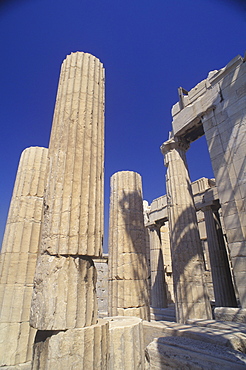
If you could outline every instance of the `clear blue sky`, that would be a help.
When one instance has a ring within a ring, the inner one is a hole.
[[[106,218],[107,218],[109,199],[109,177],[118,170],[132,170],[142,174],[144,198],[150,202],[165,192],[163,159],[159,147],[166,140],[171,129],[171,107],[178,100],[177,89],[180,85],[188,90],[205,78],[210,70],[219,69],[223,67],[238,54],[244,55],[246,35],[246,14],[245,1],[207,0],[20,0],[2,1],[0,5],[0,36],[1,44],[0,79],[0,120],[1,124],[0,167],[0,237],[3,232],[19,159],[22,150],[30,146],[48,146],[60,67],[64,58],[73,51],[85,51],[97,56],[104,64],[106,71],[106,121],[105,194]],[[188,162],[192,181],[204,176],[213,177],[204,140],[198,139],[188,152]]]

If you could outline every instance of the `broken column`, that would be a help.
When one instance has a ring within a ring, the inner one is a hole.
[[[111,178],[110,216],[109,235],[109,316],[137,316],[143,319],[149,319],[149,302],[148,273],[144,222],[143,213],[142,187],[141,176],[135,172],[129,171],[122,171],[114,174]]]
[[[109,317],[105,319],[109,321],[110,345],[109,370],[145,370],[144,342],[143,327],[143,323],[141,319],[137,317],[117,316],[115,317]]]
[[[32,348],[36,330],[29,326],[29,319],[34,276],[38,250],[43,204],[43,199],[47,158],[47,148],[31,147],[24,150],[21,156],[15,182],[4,236],[0,258],[0,366],[12,366],[26,363],[30,361],[32,356]]]
[[[215,305],[218,307],[237,307],[237,303],[236,299],[230,271],[229,263],[222,232],[221,227],[219,223],[219,216],[217,211],[212,209],[212,206],[207,206],[201,209],[204,212],[208,246],[209,254],[212,276],[215,300]]]
[[[204,279],[204,268],[201,241],[200,241],[195,208],[186,161],[186,152],[188,145],[185,140],[175,137],[165,142],[161,147],[162,152],[165,157],[165,164],[167,168],[166,182],[168,202],[168,216],[169,222],[172,262],[174,290],[177,322],[184,323],[191,318],[208,319],[212,317],[210,305]]]
[[[40,365],[37,358],[42,358],[46,347],[40,344],[40,340],[52,342],[57,340],[57,344],[69,340],[75,346],[79,346],[79,357],[90,356],[90,366],[85,368],[100,368],[104,362],[103,357],[107,355],[105,352],[99,359],[91,326],[97,325],[96,272],[92,259],[102,255],[103,216],[104,144],[104,70],[101,62],[93,56],[87,53],[77,52],[67,56],[62,65],[51,135],[48,154],[48,160],[47,183],[45,197],[45,206],[40,247],[40,255],[38,259],[34,283],[34,288],[31,311],[31,325],[38,330],[35,349],[35,368],[44,368],[49,365]],[[77,357],[75,353],[68,350],[67,355],[71,368],[75,365]],[[101,338],[102,328],[98,332],[98,341],[105,340],[105,335]],[[62,356],[58,350],[55,354],[47,354],[47,356]],[[86,338],[86,344],[80,343],[82,337]],[[56,331],[64,331],[59,336]]]

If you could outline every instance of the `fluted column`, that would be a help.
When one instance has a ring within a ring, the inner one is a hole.
[[[217,307],[237,307],[237,304],[230,271],[228,259],[222,234],[220,225],[218,225],[219,221],[218,215],[217,213],[217,218],[210,205],[202,208],[203,213],[204,212],[208,246],[211,269],[215,299],[215,303]]]
[[[104,116],[104,70],[99,60],[92,55],[78,52],[68,56],[62,64],[56,104],[49,147],[49,161],[45,199],[45,209],[41,239],[41,254],[38,260],[32,306],[31,319],[32,325],[41,330],[56,330],[87,326],[96,323],[96,303],[95,290],[96,274],[92,257],[101,255],[102,241],[103,200]]]
[[[62,337],[64,342],[70,339],[69,329],[77,329],[78,345],[80,336],[87,336],[90,332],[90,326],[97,324],[96,272],[92,257],[100,257],[102,253],[103,219],[104,147],[104,71],[102,63],[95,57],[87,53],[77,52],[67,56],[62,65],[49,147],[48,157],[49,161],[47,175],[47,183],[45,197],[45,208],[40,245],[40,255],[37,262],[30,319],[31,325],[48,336],[51,330],[52,341],[59,337],[53,331],[66,331]],[[90,352],[86,346],[84,356],[89,356]],[[71,358],[71,364],[74,364],[74,358]],[[34,349],[39,351],[38,345]],[[59,350],[56,355],[61,356]],[[90,345],[96,345],[90,341]]]
[[[146,252],[145,232],[143,214],[142,187],[141,176],[135,172],[129,171],[122,171],[114,174],[111,178],[110,216],[109,235],[109,316],[115,316],[119,315],[126,316],[137,316],[144,319],[149,319],[149,305],[148,278],[148,272]]]
[[[174,301],[173,285],[172,266],[171,254],[170,245],[170,239],[168,221],[166,221],[164,225],[161,226],[160,230],[160,234],[162,250],[164,261],[165,281],[166,286],[167,302],[168,304],[172,304]]]
[[[167,167],[166,184],[167,188],[169,221],[173,274],[175,300],[177,321],[184,323],[190,318],[205,319],[211,318],[211,309],[205,285],[204,274],[204,268],[201,243],[198,228],[190,181],[186,163],[186,157],[185,153],[188,147],[187,142],[175,137],[164,143],[161,148],[162,152],[165,156],[165,164]]]
[[[151,277],[151,306],[155,308],[166,308],[168,304],[167,303],[167,297],[165,279],[164,265],[163,256],[163,251],[161,247],[160,232],[160,226],[156,225],[152,225],[148,227],[149,231],[150,243],[150,255]]]
[[[43,204],[43,200],[45,177],[47,161],[47,148],[31,147],[24,150],[21,156],[15,182],[2,247],[0,258],[0,366],[4,365],[9,366],[24,363],[31,360],[33,343],[36,330],[29,327],[29,318],[33,285],[33,281],[38,251]]]
[[[108,370],[145,370],[145,365],[144,346],[143,323],[141,319],[137,317],[117,316],[115,317],[110,317],[105,319],[109,321],[110,350],[109,366]]]

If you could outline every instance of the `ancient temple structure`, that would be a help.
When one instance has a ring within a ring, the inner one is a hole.
[[[246,90],[246,60],[239,55],[221,70],[210,72],[207,78],[189,91],[179,87],[179,102],[172,107],[173,129],[161,147],[167,169],[166,182],[167,194],[156,199],[149,205],[143,202],[141,176],[133,171],[119,171],[111,177],[109,256],[104,256],[102,249],[103,227],[104,145],[104,71],[102,63],[95,57],[87,53],[77,52],[67,56],[62,65],[49,148],[26,148],[21,157],[9,212],[0,259],[0,368],[10,370],[117,369],[122,370],[175,368],[206,369],[246,369],[246,210],[245,206]],[[201,178],[191,184],[185,151],[202,135],[206,137],[215,179]]]

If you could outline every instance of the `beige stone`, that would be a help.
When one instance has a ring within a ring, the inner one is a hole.
[[[1,366],[21,366],[20,364],[30,361],[32,354],[32,346],[36,330],[29,327],[29,321],[33,282],[37,257],[43,205],[43,197],[45,180],[47,157],[47,148],[31,147],[24,150],[21,156],[10,206],[0,259],[0,359]]]
[[[246,218],[244,213],[239,207],[235,209],[235,205],[241,202],[245,201],[246,194],[245,177],[245,145],[246,141],[245,94],[246,68],[245,61],[241,56],[237,56],[223,68],[220,70],[209,73],[208,78],[197,85],[189,92],[183,110],[178,103],[173,107],[173,134],[180,137],[184,136],[192,141],[196,140],[199,136],[205,133],[213,169],[217,186],[218,194],[222,210],[222,214],[225,219],[225,230],[230,254],[235,256],[232,260],[232,266],[235,271],[240,263],[233,248],[237,243],[245,242],[246,234]],[[239,294],[239,300],[242,307],[246,307],[246,296],[245,292],[246,280],[245,270],[238,270],[234,272],[236,288]],[[234,203],[233,212],[228,213],[228,204]],[[198,134],[198,127],[201,128]]]
[[[103,218],[104,151],[104,71],[101,61],[88,53],[77,52],[67,56],[62,65],[49,147],[49,163],[47,179],[47,187],[45,199],[46,209],[44,216],[43,228],[41,242],[41,251],[51,254],[100,256],[102,252]]]
[[[118,310],[125,311],[125,309],[133,309],[135,315],[144,318],[149,317],[149,305],[148,272],[146,246],[146,232],[144,226],[142,191],[141,175],[131,171],[122,171],[114,174],[111,178],[110,218],[109,235],[109,315],[119,315]]]
[[[216,307],[214,311],[215,319],[221,321],[227,321],[241,323],[246,323],[246,309],[235,308],[229,307]]]
[[[62,370],[66,369],[81,370],[92,370],[97,369],[108,370],[109,345],[109,323],[104,320],[100,320],[97,324],[82,328],[56,332],[38,332],[34,347],[34,354],[32,366],[32,370]]]
[[[155,322],[149,322],[145,321],[143,322],[144,328],[144,341],[146,346],[152,341],[156,338],[163,337],[181,337],[189,339],[197,340],[214,345],[224,346],[232,349],[238,351],[245,353],[246,351],[246,338],[245,327],[240,329],[237,327],[222,325],[213,325],[208,324],[213,320],[199,320],[206,322],[205,326],[195,324],[198,320],[188,320],[192,324],[181,324],[174,322],[167,321]]]
[[[229,263],[225,245],[220,223],[219,218],[218,212],[210,207],[204,207],[203,210],[205,217],[205,221],[207,233],[207,240],[209,252],[211,270],[212,274],[214,291],[215,301],[216,306],[237,307],[237,303],[233,285],[233,283]]]
[[[143,333],[143,329],[142,320],[136,317],[119,316],[115,317],[109,317],[105,319],[109,321],[110,349],[109,366],[109,370],[137,370],[144,369],[144,356]]]
[[[37,266],[37,270],[34,281],[34,287],[31,310],[30,325],[40,330],[58,330],[76,328],[80,328],[91,325],[96,323],[97,316],[96,281],[96,271],[92,260],[80,257],[73,257],[42,255],[38,259]]]
[[[211,369],[228,369],[226,370],[234,369],[243,370],[246,366],[246,356],[239,352],[217,345],[208,344],[201,341],[177,337],[170,337],[168,338],[158,338],[151,342],[146,349],[146,369],[189,369],[193,370],[202,369],[206,370]]]
[[[40,251],[35,276],[35,282],[31,312],[31,325],[40,330],[63,330],[83,327],[95,324],[97,319],[96,272],[92,257],[99,257],[102,252],[103,219],[104,145],[104,70],[101,62],[90,54],[78,52],[67,56],[62,65],[48,153],[49,161],[45,199],[45,207],[40,244]]]
[[[174,290],[177,321],[185,323],[188,318],[211,318],[212,314],[204,277],[204,269],[202,249],[198,229],[196,214],[189,176],[186,164],[185,152],[188,148],[187,143],[178,138],[172,138],[161,146],[162,152],[165,156],[165,164],[168,168],[166,178],[167,191],[169,200],[168,207],[170,234]]]
[[[149,228],[150,248],[150,255],[151,277],[151,307],[162,308],[167,307],[168,302],[167,301],[167,296],[165,280],[164,263],[162,243],[161,238],[160,231],[160,227],[157,225],[153,225],[148,227]]]

